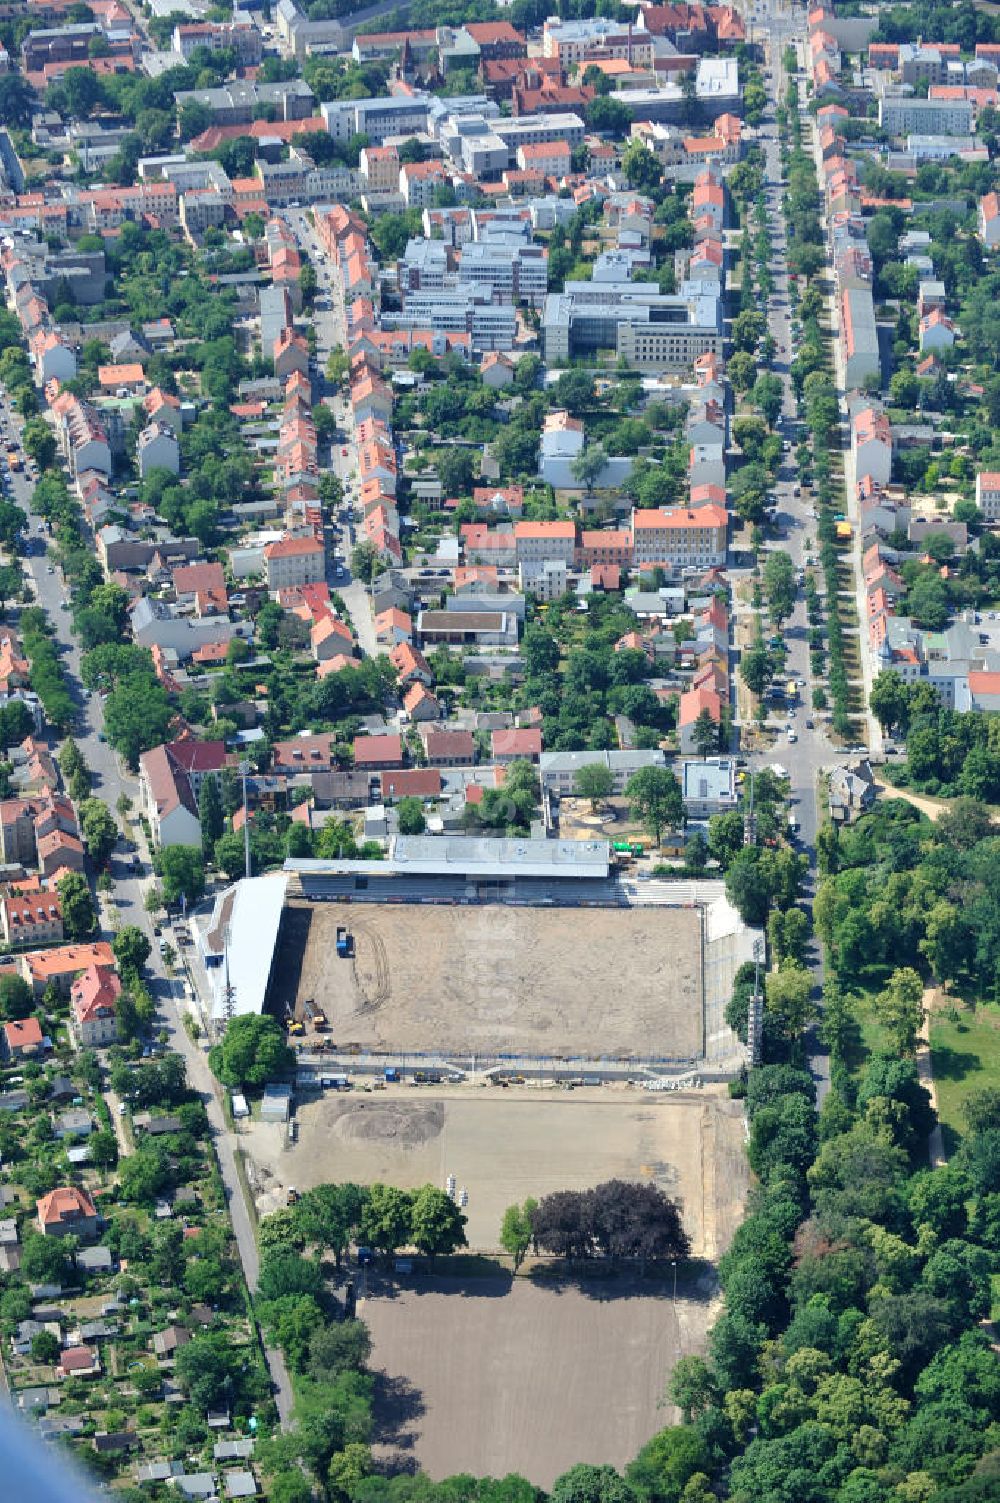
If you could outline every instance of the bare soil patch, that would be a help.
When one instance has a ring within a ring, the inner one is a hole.
[[[326,1012],[335,1042],[389,1050],[465,1055],[612,1056],[695,1058],[702,1053],[701,919],[695,910],[667,908],[555,909],[498,906],[378,905],[327,905],[289,911],[276,969],[278,1006],[293,1005],[301,1016],[303,1000],[313,998]],[[354,955],[349,961],[336,956],[335,935],[340,924],[353,935]]]
[[[670,1371],[679,1356],[702,1349],[712,1310],[707,1300],[670,1298],[670,1291],[631,1282],[541,1283],[525,1277],[511,1281],[501,1277],[470,1280],[420,1278],[409,1287],[363,1300],[358,1312],[373,1332],[373,1367],[381,1370],[376,1411],[381,1439],[380,1462],[391,1470],[423,1469],[436,1479],[462,1472],[499,1477],[513,1471],[548,1489],[559,1474],[577,1462],[624,1466],[656,1431],[677,1418],[676,1411],[657,1407]]]
[[[467,1236],[473,1250],[496,1252],[502,1215],[508,1205],[560,1189],[585,1188],[614,1177],[652,1181],[679,1202],[694,1254],[713,1260],[726,1248],[742,1215],[747,1183],[742,1111],[721,1087],[666,1095],[610,1086],[569,1092],[513,1088],[505,1092],[466,1086],[330,1094],[298,1105],[299,1142],[290,1148],[283,1127],[257,1122],[245,1131],[247,1148],[265,1186],[259,1209],[265,1214],[284,1203],[283,1188],[290,1184],[301,1190],[326,1181],[383,1182],[414,1189],[428,1182],[443,1188],[449,1175],[468,1191]]]

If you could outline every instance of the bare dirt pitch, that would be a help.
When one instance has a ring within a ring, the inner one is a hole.
[[[468,1191],[467,1236],[472,1250],[496,1252],[502,1215],[508,1205],[562,1189],[583,1189],[613,1177],[651,1181],[679,1202],[694,1255],[714,1259],[725,1250],[742,1215],[747,1182],[742,1111],[721,1086],[665,1095],[615,1085],[574,1091],[458,1086],[391,1089],[384,1092],[333,1093],[298,1104],[299,1143],[290,1149],[282,1126],[257,1122],[245,1131],[248,1153],[271,1187],[259,1205],[264,1214],[284,1204],[283,1187],[291,1184],[300,1190],[325,1182],[389,1183],[412,1189],[429,1182],[443,1188],[449,1174]]]
[[[548,1489],[559,1474],[578,1462],[624,1466],[655,1432],[678,1417],[672,1409],[656,1407],[678,1356],[701,1351],[713,1310],[706,1299],[671,1298],[671,1286],[595,1282],[560,1285],[500,1277],[464,1280],[421,1278],[418,1285],[363,1300],[358,1309],[373,1337],[372,1367],[381,1372],[377,1385],[376,1417],[382,1442],[378,1459],[392,1471],[418,1465],[436,1480],[458,1473],[499,1477],[515,1472]]]
[[[499,905],[323,905],[289,908],[276,968],[278,1005],[313,997],[326,1012],[334,1041],[394,1051],[695,1059],[703,1053],[703,1030],[701,914],[678,908],[534,908]],[[336,957],[335,932],[341,924],[351,930],[355,952],[350,961]]]

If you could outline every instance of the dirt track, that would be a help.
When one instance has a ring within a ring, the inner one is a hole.
[[[701,1054],[703,1034],[700,918],[694,911],[679,909],[539,909],[496,906],[326,905],[289,911],[278,968],[280,1001],[314,998],[326,1011],[334,1040],[400,1051],[693,1058]],[[343,924],[353,935],[355,954],[349,962],[336,957],[335,932]]]

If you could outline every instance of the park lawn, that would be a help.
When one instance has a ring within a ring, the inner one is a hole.
[[[932,1014],[930,1033],[932,1065],[938,1101],[939,1116],[947,1135],[954,1141],[962,1136],[964,1128],[963,1103],[971,1093],[1000,1081],[1000,1007],[983,1003],[973,1008],[957,1002],[950,1018],[944,1011]]]
[[[854,1047],[848,1050],[846,1060],[852,1076],[858,1080],[863,1067],[871,1055],[881,1052],[894,1053],[894,1047],[877,1016],[877,998],[881,987],[853,996],[853,1008],[854,1016],[858,1026],[858,1034]]]

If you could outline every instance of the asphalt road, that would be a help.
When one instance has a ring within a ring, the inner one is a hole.
[[[327,359],[332,349],[346,346],[346,318],[341,281],[305,210],[287,209],[284,215],[301,249],[307,254],[317,272],[318,288],[311,318],[316,337],[317,396],[328,395],[338,426],[338,433],[331,445],[330,468],[341,481],[348,506],[339,519],[336,546],[342,556],[342,568],[328,574],[328,583],[342,598],[350,616],[361,652],[366,656],[375,656],[379,650],[375,635],[370,596],[363,581],[354,578],[350,570],[351,551],[360,537],[361,520],[356,441],[352,410],[344,392],[328,390],[325,374]]]
[[[772,251],[771,266],[773,289],[767,310],[768,328],[778,350],[773,369],[783,382],[782,423],[791,448],[783,459],[775,489],[780,537],[775,546],[789,555],[796,568],[801,568],[815,545],[814,501],[811,492],[797,497],[794,492],[799,479],[793,453],[797,442],[797,405],[789,373],[793,350],[787,264],[787,232],[782,205],[780,146],[773,112],[787,86],[782,54],[789,42],[804,35],[800,16],[787,13],[771,0],[754,10],[755,23],[767,38],[766,54],[771,76],[767,84],[770,106],[760,132],[765,161],[765,191]],[[787,650],[787,674],[806,687],[799,691],[798,707],[787,724],[795,730],[795,742],[780,734],[773,750],[751,757],[752,766],[779,762],[788,772],[793,813],[798,822],[798,847],[810,860],[805,894],[810,906],[816,882],[816,839],[820,818],[816,786],[820,772],[842,760],[842,752],[831,743],[823,722],[809,711],[812,684],[805,599],[800,591],[791,617],[781,630]],[[810,1037],[810,1061],[820,1103],[830,1088],[829,1059],[814,1032]],[[818,992],[823,980],[822,956],[817,944],[811,956]],[[806,719],[813,719],[813,728],[806,727]]]
[[[244,1274],[251,1289],[256,1287],[258,1260],[256,1240],[234,1161],[235,1140],[228,1130],[203,1047],[192,1040],[183,1024],[184,996],[182,983],[167,976],[152,930],[152,922],[143,905],[144,895],[154,883],[146,851],[139,873],[131,872],[120,853],[112,857],[112,873],[115,879],[113,898],[123,924],[135,924],[146,932],[153,947],[147,965],[150,989],[157,1007],[155,1029],[166,1031],[168,1047],[184,1057],[189,1083],[205,1103]],[[78,716],[72,733],[92,774],[93,791],[114,811],[123,792],[138,812],[139,785],[102,737],[103,720],[102,700],[85,692],[80,679],[80,651],[70,629],[69,593],[61,574],[44,555],[34,553],[25,560],[37,603],[44,608],[55,630],[61,660]],[[281,1353],[270,1348],[266,1353],[282,1425],[287,1426],[291,1419],[292,1391]],[[32,533],[37,536],[40,522],[32,507],[33,485],[24,473],[11,475],[11,496],[30,516]],[[10,422],[5,393],[0,398],[0,414]],[[20,433],[21,422],[14,418],[14,432]],[[133,829],[142,842],[141,830],[137,823]]]

